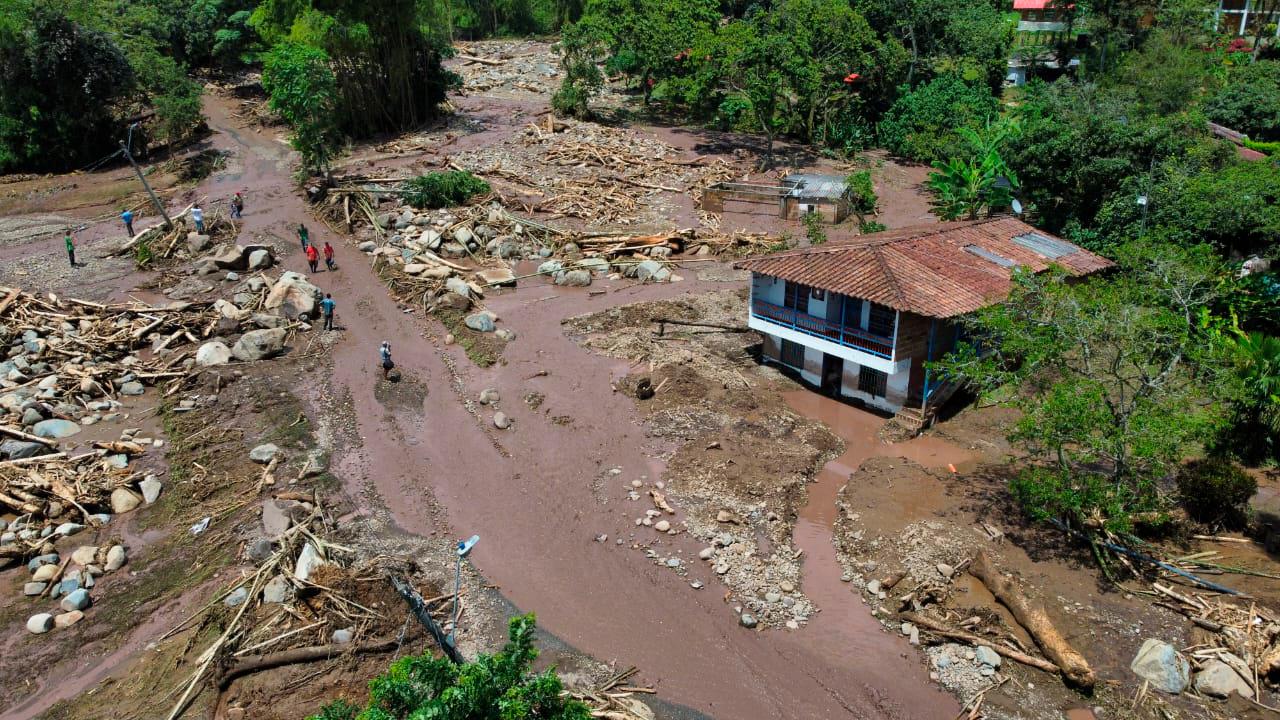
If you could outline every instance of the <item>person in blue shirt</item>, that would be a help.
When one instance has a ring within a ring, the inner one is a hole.
[[[121,214],[121,218],[126,228],[128,233],[131,238],[136,234],[133,227],[134,214],[131,210],[125,209]]]
[[[384,379],[388,378],[390,371],[395,367],[391,357],[391,347],[389,341],[383,341],[379,350],[380,363],[384,374]]]
[[[333,316],[336,303],[327,292],[320,304],[324,321],[324,330],[333,330]]]

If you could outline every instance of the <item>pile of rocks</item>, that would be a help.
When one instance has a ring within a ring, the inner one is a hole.
[[[108,547],[80,546],[65,561],[55,552],[33,557],[27,566],[32,578],[24,585],[23,594],[38,601],[59,600],[57,608],[31,615],[27,622],[27,630],[38,635],[56,628],[68,627],[82,620],[85,612],[93,603],[89,590],[95,587],[97,578],[120,569],[127,563],[126,548],[117,544]]]
[[[999,672],[1002,662],[1001,656],[988,646],[972,647],[955,643],[945,643],[926,648],[931,678],[959,697],[962,702],[968,703],[981,692],[1000,680]],[[909,623],[902,623],[901,632],[915,644],[919,643],[918,630]]]
[[[462,76],[464,90],[472,92],[482,92],[496,89],[517,94],[547,95],[554,91],[560,81],[559,59],[548,44],[531,41],[490,41],[459,46],[459,56],[448,64],[450,68]]]
[[[1139,649],[1132,662],[1130,668],[1139,678],[1150,683],[1151,687],[1166,693],[1176,695],[1193,688],[1199,695],[1215,698],[1227,698],[1236,693],[1254,698],[1253,672],[1248,663],[1233,653],[1217,648],[1201,648],[1192,654],[1196,663],[1194,671],[1191,660],[1171,644],[1149,637]]]

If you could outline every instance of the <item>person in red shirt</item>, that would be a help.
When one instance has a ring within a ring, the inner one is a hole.
[[[334,258],[334,250],[328,241],[325,241],[323,249],[323,253],[326,265],[328,271],[332,271],[336,270],[336,264]]]
[[[314,245],[308,245],[306,249],[306,255],[311,272],[313,273],[317,272],[317,266],[319,257],[319,253]]]

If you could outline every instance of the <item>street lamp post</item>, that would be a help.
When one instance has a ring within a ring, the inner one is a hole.
[[[460,609],[459,601],[461,578],[461,568],[463,560],[480,540],[479,535],[473,535],[468,540],[458,541],[456,551],[457,559],[455,579],[455,586],[453,618],[448,638],[451,645],[456,645],[455,641]]]

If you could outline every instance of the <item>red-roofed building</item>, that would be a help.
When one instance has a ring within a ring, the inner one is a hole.
[[[1020,19],[1018,29],[1022,31],[1043,31],[1058,32],[1065,29],[1066,15],[1066,8],[1074,8],[1074,5],[1064,5],[1048,0],[1014,0],[1013,7],[1014,11],[1018,13]]]
[[[954,349],[961,333],[956,318],[1003,300],[1010,291],[1013,271],[1020,267],[1039,273],[1056,264],[1075,278],[1108,268],[1112,262],[1009,216],[989,219],[910,227],[739,261],[735,266],[752,272],[749,326],[765,335],[763,357],[792,369],[825,392],[842,395],[890,412],[901,412],[922,422],[956,389],[932,376],[924,365]]]

